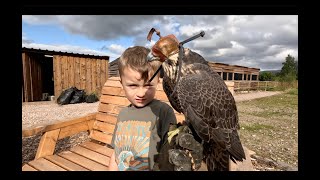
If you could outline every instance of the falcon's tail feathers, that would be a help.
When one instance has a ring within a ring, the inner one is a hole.
[[[243,161],[243,159],[246,159],[244,150],[240,140],[237,132],[235,130],[232,134],[231,132],[231,148],[228,150],[230,154],[230,158],[233,162],[235,160],[239,161]]]
[[[229,171],[229,155],[228,151],[226,151],[220,148],[213,148],[213,152],[207,156],[206,161],[206,163],[208,171]]]

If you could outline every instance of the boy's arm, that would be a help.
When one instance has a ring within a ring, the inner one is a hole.
[[[118,171],[118,166],[115,160],[115,151],[113,151],[113,152],[110,159],[109,166],[109,171]]]

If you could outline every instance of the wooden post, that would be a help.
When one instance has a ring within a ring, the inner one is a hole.
[[[56,130],[49,131],[42,135],[37,151],[35,158],[36,159],[38,159],[45,156],[49,155],[53,155],[55,149],[56,143],[58,139],[60,131],[60,129],[56,129]]]
[[[268,85],[268,81],[266,81],[265,88],[265,92],[267,89]]]
[[[92,69],[91,67],[92,63],[92,59],[88,58],[85,60],[87,60],[86,65],[86,93],[89,94],[92,92],[92,82],[91,78],[92,76],[91,72],[92,74]]]

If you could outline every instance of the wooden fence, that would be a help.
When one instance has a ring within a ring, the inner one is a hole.
[[[268,90],[272,90],[276,88],[280,89],[283,88],[287,88],[292,87],[297,88],[298,86],[298,81],[291,83],[275,81],[234,81],[234,91],[236,92],[247,91],[249,92],[253,90],[264,90],[264,91]]]

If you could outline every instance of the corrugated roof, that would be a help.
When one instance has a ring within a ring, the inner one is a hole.
[[[224,63],[215,62],[209,61],[209,64],[217,64],[218,66],[218,64],[232,67],[240,67],[244,68],[253,69],[260,70],[260,68],[249,67],[245,66],[237,65],[232,65]]]
[[[28,52],[43,53],[49,55],[61,54],[75,56],[87,57],[91,57],[101,59],[105,59],[109,60],[109,56],[105,56],[89,54],[84,54],[72,52],[55,51],[55,50],[42,49],[38,48],[39,49],[34,48],[22,47],[22,52]]]

